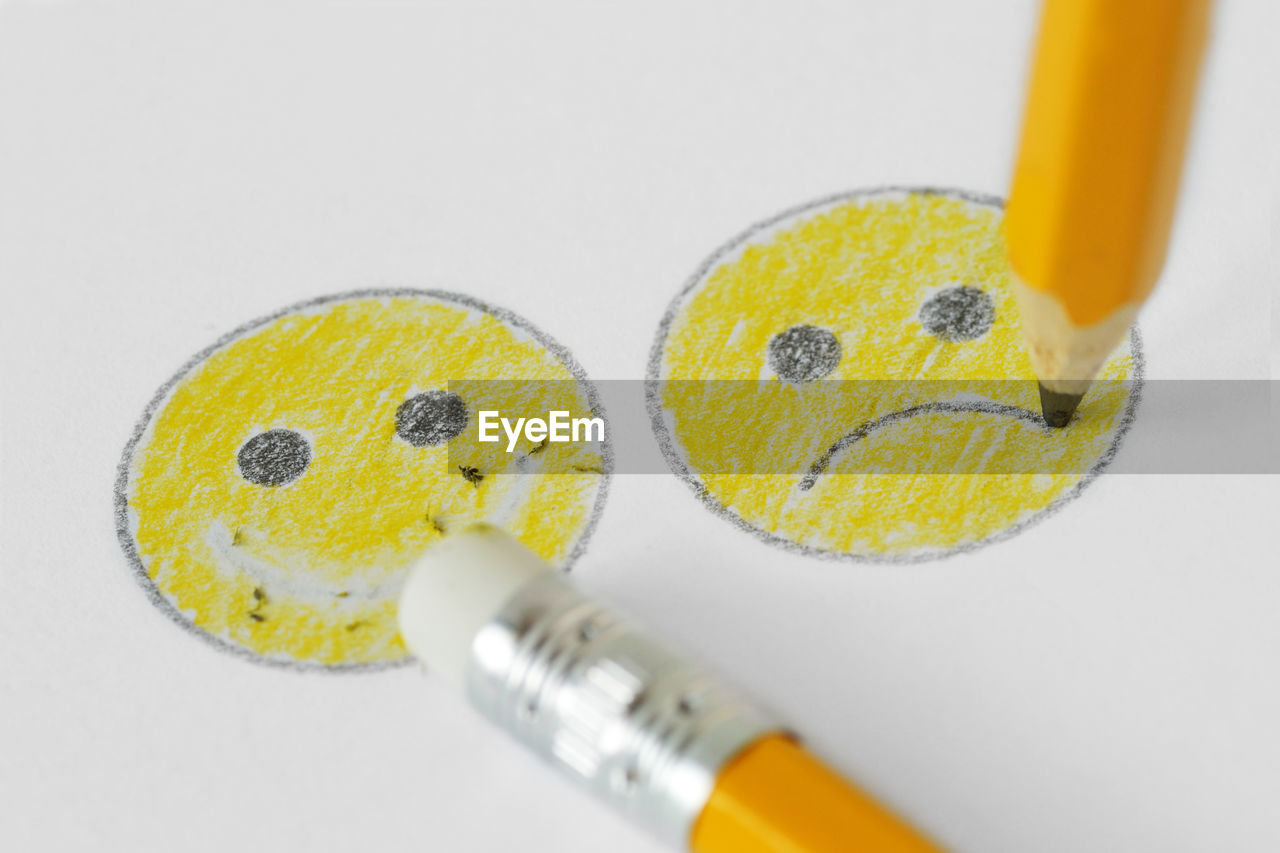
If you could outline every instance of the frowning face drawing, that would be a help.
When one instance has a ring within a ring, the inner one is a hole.
[[[1111,357],[1076,420],[1063,431],[1043,426],[1034,378],[1022,345],[1001,230],[1000,202],[959,192],[887,189],[847,194],[791,211],[751,229],[712,255],[673,302],[658,331],[649,366],[649,411],[668,463],[713,511],[773,544],[820,556],[895,561],[927,560],[995,541],[1025,527],[1073,498],[1110,459],[1134,412],[1140,367],[1136,335]]]

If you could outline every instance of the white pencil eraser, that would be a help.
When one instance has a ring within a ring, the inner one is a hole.
[[[473,641],[480,629],[493,618],[523,585],[556,570],[504,531],[490,525],[476,525],[449,536],[427,549],[410,570],[400,597],[398,617],[401,636],[412,653],[430,669],[463,686]]]

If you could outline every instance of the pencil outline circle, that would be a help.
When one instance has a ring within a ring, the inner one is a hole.
[[[128,487],[130,466],[134,453],[152,421],[175,388],[214,353],[275,320],[313,307],[357,299],[409,297],[426,298],[487,314],[529,335],[568,370],[583,390],[593,413],[605,421],[605,437],[601,444],[602,471],[597,492],[584,526],[560,569],[568,572],[586,549],[605,506],[614,460],[607,415],[594,384],[568,349],[520,315],[471,296],[446,290],[411,288],[367,288],[334,293],[297,302],[247,322],[226,333],[187,360],[152,396],[133,428],[117,466],[113,498],[115,532],[136,579],[149,599],[168,619],[219,650],[267,667],[297,671],[335,673],[372,672],[405,667],[414,661],[410,654],[399,660],[332,664],[264,656],[205,630],[187,618],[161,591],[143,564],[129,525]]]
[[[756,236],[788,220],[848,201],[901,192],[909,195],[942,196],[1003,210],[1006,202],[998,196],[973,191],[925,186],[886,185],[831,194],[794,206],[757,221],[722,244],[700,264],[669,303],[662,316],[649,354],[645,386],[646,406],[654,436],[671,471],[718,517],[771,546],[822,560],[874,564],[911,564],[932,562],[975,551],[1012,538],[1053,515],[1077,498],[1113,460],[1134,420],[1141,400],[1145,368],[1140,330],[1135,322],[1129,330],[1132,369],[1129,396],[1109,445],[1074,485],[1070,486],[1043,508],[1029,517],[979,539],[939,550],[913,554],[872,554],[830,550],[804,544],[763,529],[726,507],[689,467],[676,447],[664,421],[660,377],[664,348],[674,322],[686,300],[725,258]]]

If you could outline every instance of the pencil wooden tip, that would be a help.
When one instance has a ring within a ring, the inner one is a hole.
[[[1043,416],[1047,425],[1054,428],[1061,428],[1066,426],[1070,421],[1084,395],[1057,392],[1047,388],[1042,381],[1038,385]]]

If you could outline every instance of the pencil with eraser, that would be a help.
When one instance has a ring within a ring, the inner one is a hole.
[[[937,853],[940,849],[812,755],[781,722],[735,688],[652,639],[614,611],[577,590],[569,580],[506,533],[486,524],[455,533],[431,547],[411,570],[400,600],[399,619],[402,639],[427,669],[458,685],[478,711],[564,773],[678,849],[707,853]]]
[[[1039,381],[1045,421],[1055,427],[1066,426],[1102,364],[1126,333],[1161,273],[1173,216],[1201,56],[1208,26],[1210,0],[1046,0],[1043,6],[1006,222],[1008,251],[1031,364]]]

